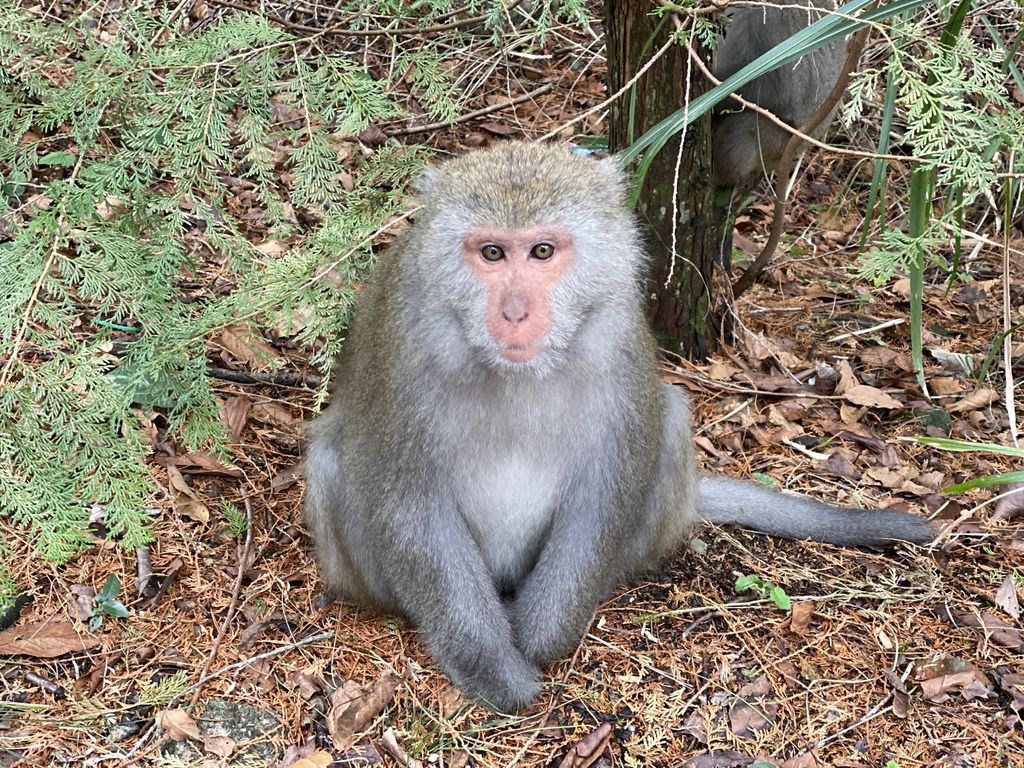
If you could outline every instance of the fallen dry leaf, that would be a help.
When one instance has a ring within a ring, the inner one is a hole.
[[[52,202],[52,198],[42,194],[35,194],[28,198],[29,205],[32,209],[43,210],[48,210]]]
[[[869,412],[869,408],[865,406],[855,406],[847,402],[840,403],[840,420],[845,424],[852,425],[857,424],[864,415]]]
[[[903,681],[900,677],[890,670],[882,670],[883,674],[889,682],[892,688],[893,702],[892,710],[894,715],[902,719],[907,719],[910,708],[910,696]]]
[[[812,752],[805,752],[805,753],[786,760],[782,764],[782,768],[825,768],[830,764],[818,759],[816,755]]]
[[[996,398],[996,394],[995,390],[988,388],[980,388],[964,398],[950,406],[948,411],[958,413],[983,408],[989,405]]]
[[[96,596],[96,591],[92,586],[74,584],[69,587],[72,598],[71,605],[75,616],[81,621],[87,621],[91,618]]]
[[[97,203],[95,209],[98,216],[105,221],[111,221],[117,214],[117,213],[125,208],[123,201],[119,198],[113,195],[106,195],[104,201]]]
[[[898,409],[903,408],[903,404],[888,394],[878,388],[861,384],[849,388],[842,394],[845,399],[856,405],[887,409]]]
[[[729,716],[731,731],[735,736],[743,738],[751,738],[757,732],[769,726],[774,721],[778,711],[778,703],[766,699],[770,691],[769,682],[766,676],[762,676],[753,682],[741,687],[737,695],[737,700],[729,710]]]
[[[738,380],[762,392],[809,392],[804,384],[787,376],[761,373],[756,371],[745,371]]]
[[[195,496],[194,492],[185,480],[179,469],[175,466],[171,465],[167,467],[168,479],[169,484],[172,490],[177,491],[191,497]]]
[[[824,420],[819,422],[819,426],[827,432],[840,439],[850,441],[880,451],[888,445],[863,424],[855,423],[848,424],[841,421],[831,420]]]
[[[216,755],[223,758],[229,757],[236,749],[236,742],[232,739],[226,736],[220,735],[204,735],[202,739],[204,750],[208,753]]]
[[[273,691],[276,685],[273,672],[273,667],[268,659],[254,659],[246,665],[241,673],[240,678],[250,685],[256,690],[260,690],[268,694]]]
[[[495,122],[485,122],[480,125],[481,128],[495,135],[508,137],[518,135],[520,130],[516,127],[511,125],[507,125]]]
[[[995,504],[994,511],[994,516],[998,519],[1010,519],[1024,512],[1024,483],[1012,483],[1000,487],[999,492],[1001,496]]]
[[[1000,687],[1010,698],[1010,705],[1018,715],[1024,714],[1024,674],[1010,673],[1004,673],[999,680]]]
[[[143,545],[135,548],[136,562],[136,577],[134,580],[135,594],[139,596],[144,596],[153,576],[151,555],[151,551],[149,545]]]
[[[293,425],[298,421],[298,417],[289,409],[285,406],[277,402],[271,401],[255,404],[251,412],[251,416],[255,419],[264,423],[284,427],[288,427]]]
[[[705,373],[710,378],[719,381],[730,381],[733,375],[740,372],[738,368],[730,364],[722,362],[717,362],[710,365]]]
[[[466,704],[466,699],[461,690],[456,686],[452,685],[442,692],[439,699],[442,714],[445,718],[449,718],[453,715]]]
[[[947,701],[954,690],[959,689],[960,694],[967,700],[974,698],[986,698],[992,694],[991,683],[985,675],[975,668],[970,669],[921,681],[922,694],[923,698],[934,703],[941,703]]]
[[[184,479],[177,467],[169,464],[166,468],[173,502],[175,509],[179,514],[197,522],[204,523],[208,522],[210,517],[209,508],[199,500],[196,494]]]
[[[296,305],[286,312],[282,312],[276,313],[276,320],[273,327],[274,332],[281,337],[290,337],[295,335],[306,328],[315,315],[313,311],[306,306]]]
[[[794,662],[787,660],[783,660],[776,663],[776,668],[789,688],[796,689],[802,688],[799,670]]]
[[[697,710],[693,710],[686,718],[679,731],[693,738],[702,744],[707,745],[708,739],[705,715]]]
[[[192,452],[183,456],[163,457],[157,457],[157,462],[165,466],[172,465],[181,468],[188,468],[191,474],[201,473],[210,474],[218,474],[236,477],[243,477],[242,469],[221,462],[206,452]]]
[[[861,385],[861,384],[848,360],[839,360],[836,365],[836,370],[839,376],[839,380],[834,391],[836,395],[842,395],[851,389]]]
[[[368,690],[351,680],[347,681],[330,695],[331,708],[327,719],[328,729],[335,747],[341,749],[347,747],[356,733],[365,729],[390,700],[402,678],[392,670],[388,670],[376,679]]]
[[[979,615],[972,613],[953,614],[948,608],[943,608],[938,611],[941,617],[957,626],[966,626],[982,630],[991,641],[1002,646],[1017,649],[1022,649],[1020,630],[1006,623],[991,613],[983,612]]]
[[[926,487],[936,492],[940,492],[946,484],[945,478],[946,476],[944,472],[938,470],[922,474],[917,478],[917,482]]]
[[[369,739],[364,738],[340,755],[334,764],[341,766],[370,766],[387,765],[379,751]],[[405,762],[399,762],[400,766],[405,766]]]
[[[297,670],[287,676],[286,681],[290,684],[294,685],[298,690],[300,695],[304,700],[308,701],[321,692],[321,686],[314,680],[315,672],[311,666],[303,670]],[[265,622],[257,622],[262,624]]]
[[[574,745],[559,764],[559,768],[587,768],[597,760],[605,749],[612,733],[612,725],[606,722],[601,724],[593,731]]]
[[[717,750],[712,752],[694,756],[684,764],[683,768],[748,768],[753,762],[752,758],[733,750]]]
[[[277,356],[273,348],[268,344],[252,329],[247,326],[227,326],[217,335],[216,340],[234,359],[244,364],[251,370],[262,370],[281,367],[283,363]]]
[[[858,481],[864,473],[852,463],[842,451],[837,450],[830,454],[826,462],[827,469],[836,476],[844,478],[851,481]]]
[[[245,427],[252,405],[252,401],[244,395],[229,398],[224,404],[220,413],[221,420],[225,425],[234,441],[238,441]]]
[[[1014,619],[1019,619],[1020,615],[1020,610],[1016,588],[1016,580],[1013,573],[1008,573],[994,595],[994,601],[997,606],[1001,608]]]
[[[308,757],[299,759],[291,764],[290,768],[326,768],[334,762],[333,755],[329,752],[322,750],[311,753]]]
[[[388,135],[378,126],[371,123],[359,133],[358,137],[360,142],[369,146],[376,147],[382,146],[388,141]]]
[[[25,655],[40,658],[54,658],[69,653],[84,651],[100,645],[103,638],[99,636],[80,633],[76,626],[68,622],[56,622],[40,621],[10,628],[0,633],[0,655]]]
[[[895,470],[885,467],[873,467],[865,471],[864,476],[879,483],[883,487],[893,491],[907,493],[919,496],[927,496],[932,490],[915,482],[916,478],[916,470],[910,467],[901,467]]]
[[[980,619],[974,614],[965,614],[961,618],[966,625],[976,627],[985,631],[992,641],[1000,645],[1020,650],[1022,646],[1020,630],[1008,624],[992,614],[986,612],[982,612]]]
[[[271,489],[276,492],[284,490],[290,487],[302,478],[304,470],[304,463],[301,459],[299,462],[278,472],[271,480]]]
[[[269,240],[255,246],[255,249],[262,254],[268,256],[280,256],[288,251],[288,246],[284,243],[278,240]]]
[[[930,348],[928,353],[945,368],[956,373],[961,373],[972,377],[978,366],[973,355],[967,354],[951,352],[941,348]]]
[[[155,718],[156,726],[166,733],[170,739],[177,741],[188,738],[196,740],[200,738],[198,727],[194,719],[184,709],[173,709],[158,711]]]
[[[805,367],[803,361],[791,352],[785,351],[776,343],[767,339],[762,332],[754,333],[744,328],[743,340],[744,353],[747,360],[758,364],[767,360],[776,360],[785,369],[790,370],[799,369]]]
[[[950,396],[960,394],[964,389],[963,385],[956,379],[952,377],[935,377],[929,379],[928,384],[929,391],[934,395],[939,396]]]
[[[716,448],[712,442],[704,436],[699,435],[695,435],[692,440],[696,446],[724,464],[731,462],[731,457]]]
[[[423,762],[419,760],[411,758],[398,741],[393,727],[388,727],[381,738],[381,745],[385,750],[389,754],[402,766],[406,768],[423,768]]]
[[[857,354],[864,366],[881,368],[894,369],[904,373],[909,373],[914,370],[912,362],[906,354],[888,347],[878,346],[868,348]]]
[[[790,626],[791,630],[798,634],[807,634],[809,627],[809,623],[814,613],[816,607],[816,603],[810,600],[794,602],[791,607]]]

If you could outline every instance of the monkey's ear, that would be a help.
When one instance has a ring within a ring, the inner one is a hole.
[[[411,188],[414,194],[420,196],[428,194],[433,190],[437,183],[439,176],[437,169],[432,167],[425,167],[421,172],[418,178],[412,183]]]

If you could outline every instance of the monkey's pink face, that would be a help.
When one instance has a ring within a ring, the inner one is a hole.
[[[528,362],[543,350],[546,338],[552,327],[551,290],[563,276],[575,257],[573,240],[566,228],[554,226],[538,226],[526,229],[512,229],[481,227],[469,231],[463,239],[463,256],[484,289],[486,296],[485,325],[500,357],[512,362]]]

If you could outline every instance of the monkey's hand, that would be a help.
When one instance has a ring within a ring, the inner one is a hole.
[[[593,615],[598,603],[617,580],[617,574],[613,572],[614,557],[602,558],[603,534],[582,509],[574,509],[557,521],[535,567],[518,591],[510,609],[516,642],[520,650],[533,662],[541,664],[563,658],[575,648]],[[578,498],[574,503],[599,503],[594,500]],[[608,520],[611,516],[597,515],[597,520]]]
[[[459,687],[498,711],[513,712],[531,704],[539,693],[541,674],[538,666],[530,661],[513,641],[512,628],[494,584],[462,519],[448,505],[434,505],[429,509],[382,511],[380,519],[402,520],[402,527],[381,532],[391,544],[382,555],[384,572],[401,610],[421,631],[432,654]]]

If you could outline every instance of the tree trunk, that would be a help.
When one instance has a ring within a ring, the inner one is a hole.
[[[712,279],[714,270],[713,196],[710,181],[710,114],[706,114],[687,127],[681,157],[678,137],[667,144],[651,164],[637,202],[637,215],[648,226],[651,256],[649,320],[662,345],[698,360],[719,345],[720,324],[712,316],[716,305]],[[683,105],[688,93],[691,100],[706,90],[707,82],[693,65],[687,90],[688,55],[684,46],[672,46],[612,108],[610,116],[610,147],[613,152],[627,148],[632,141]],[[661,25],[650,13],[657,3],[633,0],[605,0],[605,22],[609,93],[621,89],[662,45],[674,28],[669,17]]]

